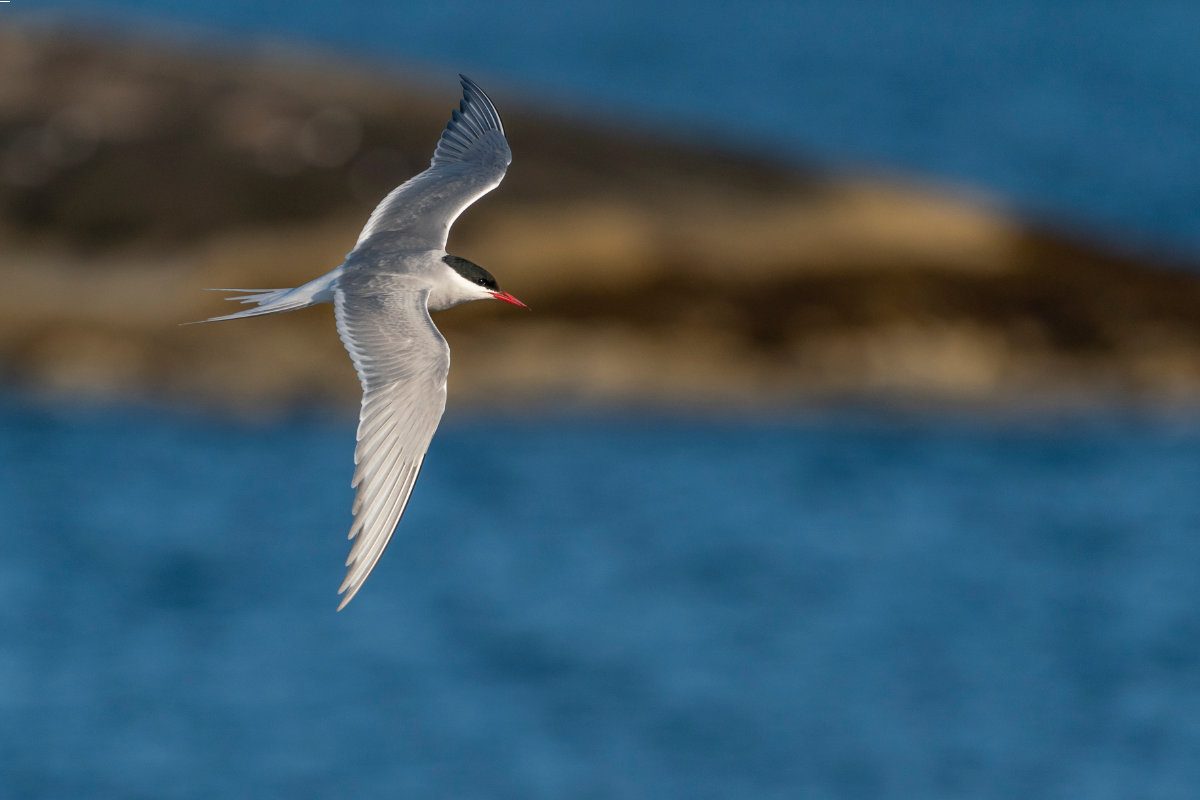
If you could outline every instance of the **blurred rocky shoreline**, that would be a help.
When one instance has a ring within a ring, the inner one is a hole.
[[[846,400],[986,406],[1136,403],[1194,406],[1200,395],[1200,269],[1064,235],[977,200],[904,181],[799,169],[629,130],[565,107],[545,109],[478,74],[503,112],[515,159],[504,184],[463,215],[451,236],[450,250],[489,267],[533,312],[478,303],[437,317],[453,349],[453,402],[531,407],[548,403],[681,405],[700,408],[773,407]],[[204,286],[294,286],[338,264],[380,196],[425,165],[458,91],[454,76],[397,70],[387,73],[272,49],[222,50],[18,26],[0,30],[0,258],[7,291],[0,295],[0,375],[6,385],[73,396],[150,399],[252,409],[358,402],[358,387],[327,308],[213,326],[179,326],[230,309]]]

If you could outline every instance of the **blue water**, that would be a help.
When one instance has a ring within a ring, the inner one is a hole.
[[[9,399],[0,406],[0,798],[425,797],[512,798],[1195,798],[1200,768],[1200,422],[1111,416],[1061,421],[976,421],[835,414],[728,424],[658,418],[450,419],[438,436],[401,531],[359,598],[342,614],[333,613],[348,520],[352,419],[305,417],[259,424],[138,409],[76,410]]]
[[[721,140],[743,149],[910,172],[982,190],[1031,213],[1046,214],[1114,241],[1139,242],[1200,255],[1200,4],[1183,0],[1146,3],[1016,0],[963,3],[946,0],[841,2],[837,0],[658,3],[633,0],[599,3],[499,3],[476,0],[418,3],[185,0],[15,0],[2,16],[50,13],[115,26],[180,26],[226,38],[308,43],[365,61],[399,66],[417,61],[446,73],[445,92],[454,95],[454,71],[467,70],[487,86],[541,93],[545,104],[561,103],[698,139]],[[521,145],[516,137],[514,169],[519,169]]]

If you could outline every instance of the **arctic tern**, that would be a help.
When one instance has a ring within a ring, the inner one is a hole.
[[[459,75],[464,96],[441,135],[428,168],[390,192],[372,212],[353,249],[337,268],[296,288],[268,290],[228,289],[242,294],[228,298],[254,307],[205,321],[231,320],[294,310],[325,302],[333,303],[337,330],[354,366],[363,389],[355,455],[353,522],[347,537],[354,541],[346,561],[347,572],[339,590],[339,612],[354,598],[381,557],[405,509],[428,448],[444,410],[450,357],[447,343],[429,315],[474,300],[495,299],[521,307],[526,305],[500,288],[490,271],[445,251],[450,226],[468,206],[499,185],[512,158],[497,109],[482,89],[467,77]]]

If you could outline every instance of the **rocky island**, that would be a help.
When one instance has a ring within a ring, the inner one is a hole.
[[[563,107],[545,108],[479,75],[503,113],[515,160],[502,187],[470,209],[454,228],[449,249],[486,266],[534,312],[478,303],[438,316],[454,353],[450,388],[456,404],[668,404],[704,408],[783,407],[845,400],[994,406],[1126,402],[1193,405],[1200,396],[1200,268],[1072,236],[975,198],[909,181],[788,166],[636,130]],[[399,68],[387,73],[277,49],[224,50],[17,25],[0,31],[0,266],[0,372],[8,386],[80,396],[150,399],[250,409],[356,403],[360,392],[327,308],[212,326],[179,326],[230,309],[204,287],[291,287],[333,267],[350,248],[372,207],[390,188],[424,167],[457,94],[455,78]]]

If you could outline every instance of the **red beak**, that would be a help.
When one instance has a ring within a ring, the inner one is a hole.
[[[493,292],[492,295],[495,299],[523,308],[528,308],[527,305],[512,295],[506,292],[501,291],[499,292]]]

